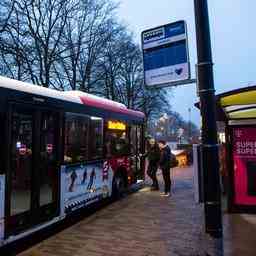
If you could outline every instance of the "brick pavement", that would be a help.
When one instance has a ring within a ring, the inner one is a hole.
[[[150,192],[147,187],[117,202],[110,205],[82,221],[20,254],[19,256],[115,256],[193,256],[202,255],[203,233],[202,227],[203,213],[202,207],[194,203],[192,181],[192,171],[188,168],[182,169],[175,169],[172,174],[174,182],[173,195],[171,198],[166,198],[160,197],[158,192]],[[248,242],[253,226],[254,218],[238,215],[234,216],[226,215],[224,219],[225,227],[226,247],[226,251],[225,255],[232,256],[252,256],[256,254],[252,246],[254,241]],[[240,222],[247,223],[247,228],[242,232]],[[252,248],[248,250],[246,245],[248,245]]]

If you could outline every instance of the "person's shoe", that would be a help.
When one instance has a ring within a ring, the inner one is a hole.
[[[160,193],[161,196],[166,197],[170,197],[171,194],[169,193]]]

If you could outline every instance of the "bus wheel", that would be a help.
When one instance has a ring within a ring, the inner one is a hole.
[[[124,176],[122,174],[118,174],[114,177],[113,182],[113,184],[112,195],[114,199],[118,199],[124,196],[124,195],[126,191],[126,184]]]

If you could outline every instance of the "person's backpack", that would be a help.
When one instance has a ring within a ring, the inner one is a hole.
[[[178,162],[174,154],[172,153],[170,153],[170,168],[173,168],[178,166]]]

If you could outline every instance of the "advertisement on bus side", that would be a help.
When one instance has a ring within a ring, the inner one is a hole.
[[[62,168],[62,186],[65,186],[62,189],[63,197],[65,212],[73,211],[79,208],[83,207],[99,200],[107,197],[111,195],[112,190],[112,186],[113,172],[108,162],[103,162],[105,163],[100,163],[71,166],[65,166],[65,168]]]

